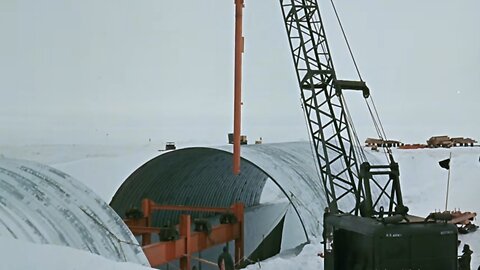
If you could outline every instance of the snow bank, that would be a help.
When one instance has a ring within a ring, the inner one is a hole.
[[[466,211],[475,211],[480,214],[480,169],[480,148],[473,148],[430,149],[416,150],[398,150],[394,151],[395,158],[400,165],[403,197],[404,196],[405,204],[409,206],[412,213],[426,215],[435,209],[444,211],[447,186],[448,171],[440,167],[438,162],[448,158],[452,154],[450,165],[451,170],[448,209],[453,210],[454,208]]]
[[[153,158],[163,153],[158,151],[153,147],[145,146],[134,149],[127,148],[122,154],[114,154],[102,153],[96,154],[90,151],[83,156],[77,159],[66,162],[57,162],[50,165],[67,173],[83,181],[86,185],[90,187],[105,201],[109,203],[122,183],[138,168]]]
[[[406,205],[410,207],[410,213],[424,216],[436,209],[441,211],[445,210],[446,193],[447,187],[448,171],[440,167],[438,162],[448,158],[452,154],[450,165],[451,174],[450,177],[450,187],[448,203],[448,210],[461,209],[459,210],[480,213],[480,148],[476,147],[463,147],[462,148],[440,149],[404,150],[397,150],[393,153],[400,165],[403,197]],[[459,238],[462,242],[459,249],[459,255],[464,244],[469,244],[474,253],[472,255],[472,269],[476,269],[480,264],[480,230],[473,233],[465,235],[459,235]],[[478,219],[474,223],[480,225]]]
[[[251,270],[255,270],[259,269],[266,270],[278,270],[282,269],[295,270],[295,269],[302,270],[323,270],[323,260],[318,254],[323,250],[323,246],[319,243],[316,244],[308,244],[304,246],[299,248],[301,252],[297,253],[297,250],[293,250],[286,252],[284,252],[270,259],[248,266],[244,269]]]
[[[142,266],[138,264],[130,263],[124,263],[112,261],[100,256],[85,251],[67,247],[43,244],[36,244],[8,238],[0,237],[0,253],[1,269],[16,270],[31,270],[38,269],[61,270],[96,269],[109,270],[151,270],[152,268]]]

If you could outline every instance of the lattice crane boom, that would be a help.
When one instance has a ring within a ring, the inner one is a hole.
[[[354,84],[362,90],[368,90],[363,82],[338,81],[337,79],[318,5],[316,0],[280,0],[294,63],[301,92],[301,96],[306,117],[320,172],[321,179],[326,192],[328,204],[332,212],[341,212],[358,213],[358,207],[363,196],[362,188],[358,183],[358,176],[359,168],[347,116],[343,102],[340,97],[342,88],[351,88]],[[343,205],[352,205],[353,200],[355,208],[341,209]],[[344,168],[335,172],[334,168]],[[343,204],[342,201],[349,201]]]

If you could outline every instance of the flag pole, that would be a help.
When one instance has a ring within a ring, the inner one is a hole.
[[[447,211],[448,204],[449,190],[450,177],[451,173],[450,174],[451,170],[451,166],[450,166],[452,154],[450,151],[449,161],[448,172],[447,187],[446,198],[445,207],[445,211]]]

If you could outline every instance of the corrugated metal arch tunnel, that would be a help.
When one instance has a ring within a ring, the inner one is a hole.
[[[35,243],[66,246],[91,252],[113,260],[123,262],[127,261],[145,265],[149,265],[148,261],[138,243],[128,228],[117,214],[99,197],[95,193],[80,182],[60,171],[51,167],[36,162],[4,158],[0,156],[0,237],[18,239]]]
[[[177,150],[165,153],[149,161],[139,168],[126,179],[114,196],[110,204],[120,215],[132,207],[140,207],[140,203],[143,198],[150,198],[158,203],[165,204],[226,207],[237,201],[241,201],[248,207],[258,205],[266,181],[270,179],[279,187],[288,199],[296,212],[302,224],[307,240],[320,236],[322,232],[322,223],[323,210],[326,206],[325,198],[312,156],[309,142],[295,142],[285,143],[242,146],[242,155],[241,174],[237,176],[232,175],[232,161],[231,146],[215,148],[196,147]],[[161,226],[168,221],[176,223],[179,213],[169,212],[162,212],[154,216],[153,225]]]
[[[215,149],[207,148],[186,148],[161,155],[149,161],[129,176],[112,198],[111,205],[118,213],[124,213],[133,206],[139,207],[142,198],[149,198],[160,204],[227,207],[237,201],[243,201],[246,207],[258,205],[263,187],[268,177],[265,173],[257,169],[248,162],[244,162],[240,176],[233,176],[231,172],[231,160],[229,153]],[[161,215],[154,215],[153,224],[158,225],[169,221],[176,223],[178,212],[162,212]]]

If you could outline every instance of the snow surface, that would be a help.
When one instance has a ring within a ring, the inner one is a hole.
[[[46,244],[37,244],[20,240],[16,240],[9,238],[0,237],[0,256],[1,262],[0,269],[11,270],[36,270],[34,269],[65,270],[94,269],[111,270],[146,270],[151,268],[132,263],[116,262],[95,254],[86,251],[63,246],[59,246]]]
[[[480,213],[480,160],[480,147],[472,148],[401,150],[394,150],[394,156],[400,165],[403,197],[412,214],[424,216],[435,209],[444,211],[448,171],[439,167],[438,161],[445,159],[452,153],[449,203],[447,208]],[[118,147],[86,146],[77,145],[68,147],[62,146],[37,146],[0,148],[0,154],[13,158],[31,159],[48,164],[68,173],[87,184],[108,202],[116,189],[127,176],[142,164],[158,154],[156,148],[149,146],[128,146]],[[140,266],[110,261],[95,255],[65,247],[32,244],[20,241],[0,239],[0,259],[7,269],[51,269],[55,270],[74,269],[149,269]],[[323,269],[323,260],[317,255],[324,249],[317,238],[313,242],[295,250],[284,251],[271,259],[246,267],[250,270],[289,269],[315,270]],[[476,269],[480,264],[480,231],[459,237],[463,244],[468,243],[474,252],[472,256],[472,269]],[[372,153],[381,157],[382,153]],[[50,260],[54,257],[62,259]],[[25,260],[26,253],[29,259]]]

